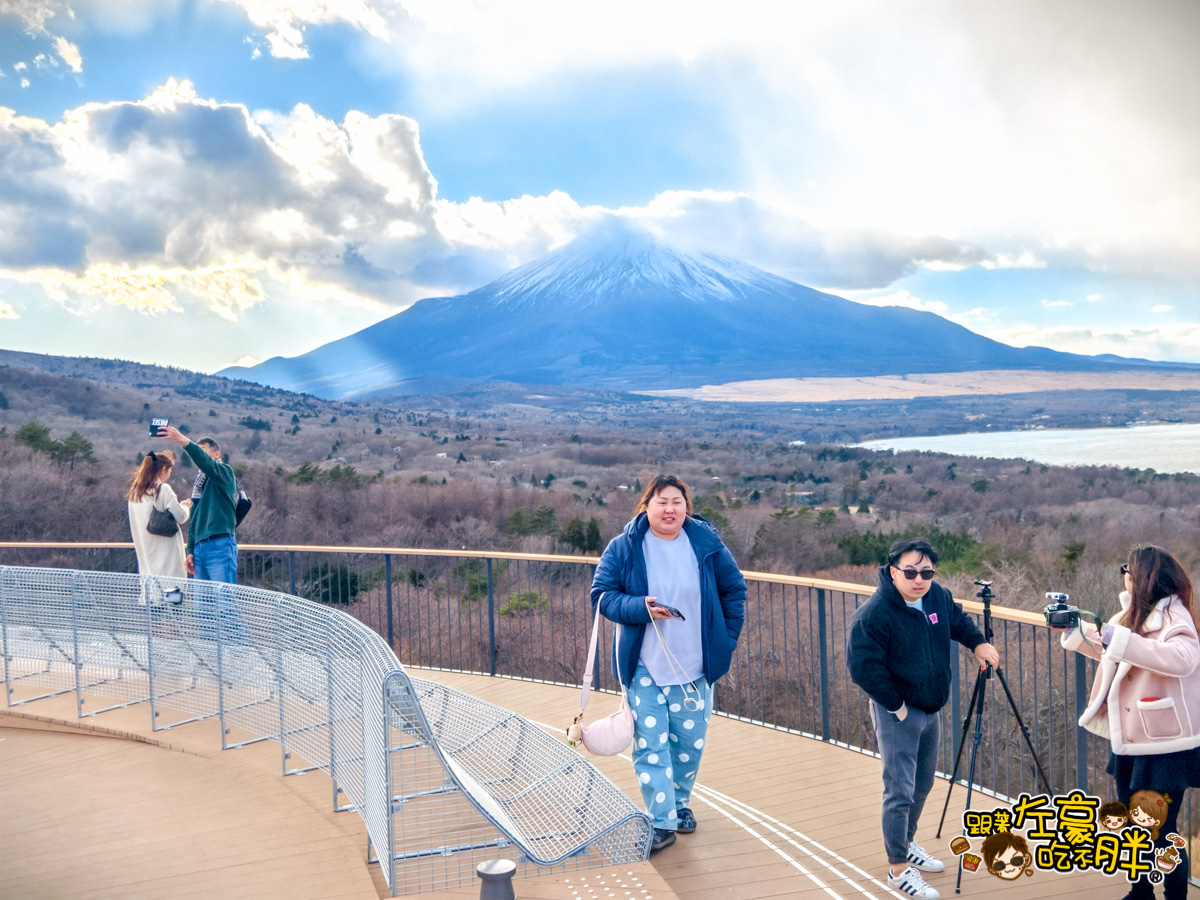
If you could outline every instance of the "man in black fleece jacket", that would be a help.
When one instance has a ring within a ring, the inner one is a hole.
[[[851,677],[870,697],[871,715],[883,764],[884,794],[881,823],[889,863],[888,884],[918,900],[936,900],[941,895],[922,878],[920,871],[941,872],[945,866],[914,841],[918,820],[934,780],[940,735],[938,713],[949,697],[951,672],[951,639],[973,651],[981,666],[1000,667],[999,655],[945,588],[932,581],[939,554],[926,540],[897,541],[888,551],[888,565],[880,568],[878,589],[854,614],[846,653]]]

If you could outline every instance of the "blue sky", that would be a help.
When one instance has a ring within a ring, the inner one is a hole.
[[[1069,350],[1200,362],[1200,135],[1200,4],[1159,0],[978,0],[974,2],[605,2],[533,0],[0,0],[0,348],[60,354],[111,356],[212,371],[234,362],[296,355],[393,314],[422,297],[461,293],[560,246],[608,215],[628,217],[678,248],[730,256],[857,301],[928,309],[997,339]]]

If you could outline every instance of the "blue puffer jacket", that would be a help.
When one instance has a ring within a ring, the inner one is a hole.
[[[684,523],[684,529],[699,562],[702,614],[701,630],[704,676],[711,685],[727,672],[744,622],[746,585],[733,557],[713,527],[701,517],[689,516]],[[644,511],[629,523],[622,533],[611,541],[599,562],[591,589],[592,610],[598,602],[603,616],[622,625],[620,642],[613,655],[613,672],[616,676],[616,653],[620,653],[620,670],[625,686],[630,685],[640,653],[645,627],[651,620],[644,600],[648,593],[648,582],[642,545],[650,524]]]

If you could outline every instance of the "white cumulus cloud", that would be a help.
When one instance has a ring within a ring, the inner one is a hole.
[[[0,300],[0,319],[17,319],[21,317],[19,315],[11,304],[3,300]]]

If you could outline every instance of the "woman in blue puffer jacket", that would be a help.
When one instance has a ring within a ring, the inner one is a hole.
[[[678,833],[694,832],[697,823],[688,805],[697,773],[712,709],[712,685],[727,672],[743,625],[746,584],[732,556],[711,524],[693,513],[688,486],[675,476],[657,475],[646,485],[631,523],[606,547],[591,587],[591,602],[606,618],[621,625],[614,653],[614,672],[624,686],[635,720],[633,763],[654,829],[653,851],[671,845]]]

